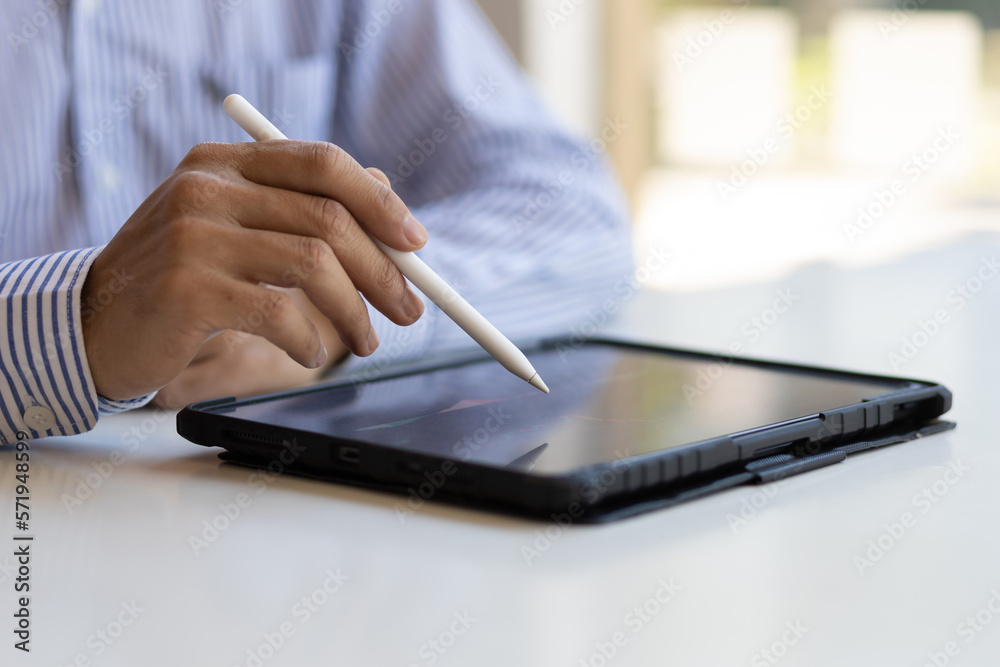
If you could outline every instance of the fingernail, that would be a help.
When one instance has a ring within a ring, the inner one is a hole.
[[[369,348],[369,353],[374,353],[379,345],[379,339],[373,327],[369,332],[367,341]]]
[[[314,363],[313,368],[320,368],[326,363],[329,358],[329,354],[327,349],[324,344],[321,343],[320,349]]]
[[[403,304],[404,311],[408,318],[415,320],[419,319],[423,312],[423,303],[420,298],[412,291],[409,290]]]
[[[404,220],[404,234],[409,242],[414,245],[422,245],[428,240],[428,235],[426,230],[409,212]]]

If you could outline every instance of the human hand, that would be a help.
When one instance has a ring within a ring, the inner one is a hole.
[[[317,328],[330,357],[326,364],[315,369],[302,366],[268,340],[242,331],[227,330],[203,343],[193,360],[176,378],[158,392],[152,401],[156,407],[175,410],[192,403],[226,396],[245,397],[300,387],[320,380],[334,366],[350,354],[330,321],[323,316],[300,290],[287,290],[298,307]]]
[[[297,307],[289,293],[269,287],[300,288],[323,316],[328,319],[347,350],[364,357],[379,346],[359,290],[374,307],[400,326],[414,323],[423,312],[423,303],[407,286],[399,272],[365,233],[365,228],[389,246],[405,252],[421,248],[427,235],[382,178],[372,175],[338,147],[318,142],[271,141],[242,144],[202,144],[194,148],[177,168],[138,209],[93,263],[83,288],[83,332],[88,360],[99,395],[117,401],[145,395],[166,386],[187,368],[208,338],[228,328],[264,337],[305,368],[321,368],[331,358],[314,323]],[[102,298],[114,284],[112,299]],[[214,346],[201,359],[212,359]]]

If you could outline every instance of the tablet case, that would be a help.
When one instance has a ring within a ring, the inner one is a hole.
[[[471,482],[489,480],[490,471],[479,466],[476,475],[462,474],[462,462],[455,461],[458,471],[433,493],[433,498],[463,505],[550,520],[568,512],[575,523],[592,523],[613,521],[652,511],[742,485],[765,484],[843,461],[849,454],[905,442],[955,428],[955,423],[936,419],[951,408],[952,393],[938,384],[886,394],[854,406],[824,412],[817,415],[737,435],[724,436],[699,444],[697,449],[688,447],[630,460],[606,487],[607,494],[590,503],[585,495],[558,497],[532,493],[528,485],[522,502],[500,502],[478,492]],[[232,398],[193,405],[178,414],[178,432],[184,437],[201,445],[226,447],[220,458],[229,463],[265,469],[283,448],[296,448],[296,442],[262,436],[256,443],[251,436],[238,445],[227,441],[221,424],[207,425],[203,410],[222,409]],[[373,481],[370,476],[352,472],[349,466],[314,466],[297,456],[282,470],[296,475],[405,495],[424,480],[421,475],[440,468],[441,460],[414,453],[410,458],[410,478],[391,482]],[[592,466],[590,481],[585,468],[573,481],[581,488],[596,480],[609,465]],[[593,342],[654,350],[662,348],[605,340]],[[769,366],[814,370],[808,366],[741,360]]]
[[[779,454],[748,462],[738,469],[712,479],[693,478],[637,490],[631,494],[616,496],[592,505],[581,502],[581,511],[573,513],[572,520],[578,523],[603,523],[632,517],[743,485],[763,485],[844,461],[848,455],[867,450],[910,441],[956,428],[955,422],[936,420],[922,427],[881,435],[874,439],[865,439],[813,452],[806,445],[791,453]],[[338,483],[405,496],[413,485],[382,483],[344,471],[322,471],[299,468],[287,472],[318,480]],[[434,500],[445,500],[454,504],[545,520],[551,520],[564,512],[539,512],[450,492],[443,486],[434,496]],[[275,460],[273,451],[263,456],[254,456],[249,448],[236,451],[227,451],[220,454],[220,459],[229,463],[251,468],[264,469]],[[641,476],[642,471],[631,471]],[[624,484],[631,484],[626,477]]]

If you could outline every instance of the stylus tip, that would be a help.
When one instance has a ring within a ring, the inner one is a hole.
[[[530,384],[548,395],[549,389],[541,378],[537,371],[529,380],[529,384]]]

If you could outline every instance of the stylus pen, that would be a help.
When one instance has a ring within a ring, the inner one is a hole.
[[[399,251],[389,247],[369,234],[374,242],[408,280],[435,304],[506,369],[545,393],[549,393],[548,388],[522,352],[464,299],[443,279],[433,271],[415,253]],[[223,105],[227,114],[256,141],[288,138],[239,94],[233,94],[226,98]]]

